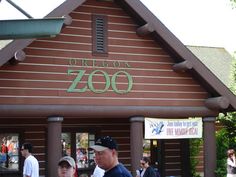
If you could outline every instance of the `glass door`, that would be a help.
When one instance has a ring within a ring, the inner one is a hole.
[[[94,169],[95,165],[93,157],[93,151],[89,151],[89,146],[95,143],[95,134],[87,132],[63,132],[61,135],[62,152],[62,156],[64,156],[68,155],[74,158],[76,162],[79,173],[80,174],[85,174],[90,175],[91,171]]]

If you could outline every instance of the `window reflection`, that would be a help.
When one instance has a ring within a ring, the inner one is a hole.
[[[143,156],[145,156],[150,157],[151,151],[151,141],[147,139],[144,139],[143,142]]]
[[[8,133],[0,133],[0,139],[1,143],[0,150],[0,172],[7,171],[15,171],[19,169],[19,155],[18,151],[19,143],[19,136],[18,134]]]
[[[88,133],[76,133],[76,154],[77,164],[78,168],[84,168],[88,167]]]
[[[69,133],[62,133],[61,138],[62,152],[62,156],[71,156],[71,134]]]
[[[87,132],[66,132],[61,134],[62,155],[63,156],[70,155],[68,156],[73,156],[73,158],[75,158],[78,169],[85,169],[91,167],[91,166],[94,167],[93,152],[88,150],[89,146],[93,145],[95,141],[95,135]]]

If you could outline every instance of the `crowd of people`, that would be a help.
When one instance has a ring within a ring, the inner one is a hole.
[[[120,163],[118,159],[117,144],[111,137],[107,136],[97,139],[97,140],[94,145],[89,148],[93,149],[95,154],[94,159],[96,166],[92,175],[92,177],[132,177],[131,173]],[[58,164],[58,176],[61,177],[74,177],[75,174],[76,176],[76,167],[77,169],[75,162],[73,158],[69,156],[65,156],[60,159],[60,160]],[[87,177],[88,176],[84,176],[83,177]],[[82,177],[82,176],[81,174],[80,177]]]
[[[130,172],[123,164],[119,162],[117,149],[118,149],[116,141],[108,136],[97,139],[94,145],[89,148],[94,150],[94,159],[96,166],[91,177],[132,177]],[[39,165],[38,161],[32,154],[32,145],[29,143],[24,143],[21,147],[21,153],[23,157],[25,157],[24,165],[23,170],[23,177],[39,177]],[[64,156],[59,160],[58,165],[58,177],[78,177],[78,173],[78,169],[75,161],[72,157],[68,156]],[[136,169],[136,177],[160,177],[160,174],[155,171],[153,167],[150,166],[150,157],[143,157],[140,161],[140,169]],[[236,177],[236,162],[235,153],[234,149],[229,149],[227,152],[227,177]],[[89,177],[85,174],[81,174],[79,177]]]
[[[93,150],[94,150],[94,159],[96,166],[91,177],[132,177],[130,171],[121,164],[118,159],[118,153],[117,151],[118,147],[116,141],[109,136],[105,136],[96,140],[95,144],[89,148]],[[61,177],[74,177],[75,174],[76,176],[76,164],[74,160],[74,159],[69,156],[66,156],[62,157],[58,164],[58,176]],[[140,161],[141,169],[137,171],[137,177],[157,177],[157,173],[156,172],[150,165],[150,159],[147,157],[143,157]],[[84,176],[80,175],[80,177],[89,177],[85,175]]]

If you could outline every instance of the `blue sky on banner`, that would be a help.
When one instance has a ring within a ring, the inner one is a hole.
[[[236,9],[232,9],[232,7],[229,0],[182,0],[141,0],[180,40],[186,45],[206,46],[213,47],[224,47],[231,53],[236,50],[236,25],[235,21],[236,17]],[[41,18],[43,17],[56,7],[61,4],[65,0],[11,0],[14,2],[26,11],[35,18]],[[26,17],[9,4],[6,0],[1,0],[0,5],[0,19],[15,19],[26,18]]]

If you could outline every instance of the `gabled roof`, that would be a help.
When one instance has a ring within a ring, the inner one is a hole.
[[[196,46],[187,46],[187,48],[191,50],[204,64],[229,88],[231,88],[230,87],[232,83],[232,76],[231,78],[233,70],[232,65],[234,59],[233,58],[226,50],[225,48],[220,47],[216,47]]]
[[[215,76],[186,46],[171,32],[167,28],[141,1],[137,0],[113,0],[118,4],[131,16],[135,19],[136,23],[142,27],[148,26],[148,31],[150,31],[154,39],[157,39],[160,43],[160,40],[162,44],[176,60],[176,63],[187,61],[192,67],[188,69],[193,75],[195,77],[200,80],[203,85],[208,91],[212,97],[224,97],[228,101],[230,106],[222,111],[229,111],[236,110],[236,96],[222,83],[220,79]],[[1,66],[13,57],[15,52],[23,49],[35,40],[33,39],[23,39],[19,40],[15,40],[13,41],[0,51],[0,66]],[[45,17],[60,17],[68,14],[85,2],[85,0],[67,0],[62,4],[51,12]]]

